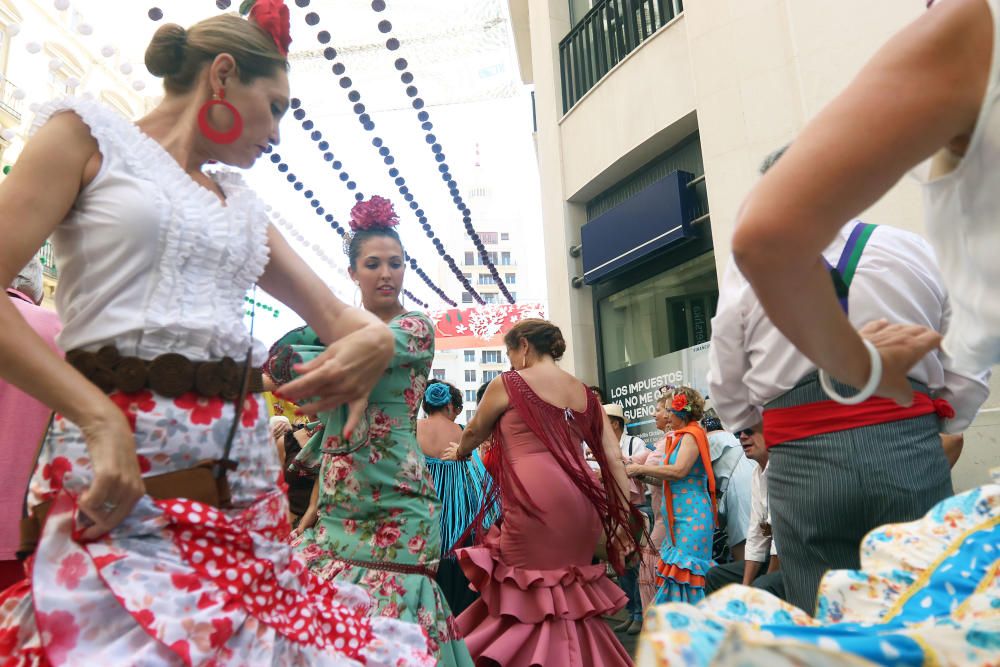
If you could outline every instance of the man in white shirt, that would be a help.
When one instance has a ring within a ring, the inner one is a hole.
[[[768,460],[768,452],[761,433],[741,434],[740,441],[746,458],[751,462],[752,470],[750,522],[747,532],[745,548],[745,560],[738,560],[714,567],[706,573],[706,593],[710,594],[728,584],[737,583],[766,590],[778,597],[784,598],[784,587],[777,554],[776,545],[771,533],[771,514],[769,504],[766,475]],[[768,570],[762,574],[761,569],[766,565]]]
[[[769,474],[770,500],[775,513],[774,533],[782,548],[782,567],[789,601],[810,613],[814,611],[816,591],[822,575],[829,569],[859,569],[859,542],[868,531],[882,524],[915,520],[952,492],[949,468],[938,433],[959,433],[969,425],[988,395],[987,378],[958,374],[940,353],[929,354],[909,373],[914,392],[914,408],[904,409],[884,399],[872,398],[854,407],[831,402],[819,386],[814,366],[773,326],[746,280],[731,261],[721,284],[710,353],[710,393],[718,413],[729,430],[754,432],[761,422],[770,452]],[[951,312],[932,248],[922,237],[899,229],[850,221],[823,254],[832,283],[851,322],[859,329],[876,319],[920,324],[936,331],[945,331]],[[844,397],[857,392],[854,388],[837,386]],[[762,171],[778,157],[770,157]]]
[[[629,617],[613,629],[617,632],[625,632],[632,635],[639,634],[642,626],[642,604],[638,585],[639,563],[635,562],[626,567],[619,584],[628,597],[627,611]],[[632,457],[647,449],[646,443],[640,438],[628,434],[625,429],[625,419],[622,407],[614,402],[603,406],[615,435],[619,438],[623,459],[626,464],[631,463]],[[646,491],[638,480],[630,479],[631,503],[648,514],[649,501],[646,496]]]

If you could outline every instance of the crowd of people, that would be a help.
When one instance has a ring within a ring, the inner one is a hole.
[[[258,0],[247,19],[230,14],[157,30],[146,54],[149,71],[164,78],[164,101],[136,124],[93,102],[63,99],[40,110],[32,139],[0,189],[0,280],[10,287],[0,305],[0,417],[5,481],[0,487],[0,661],[4,664],[625,666],[634,662],[615,634],[639,635],[639,664],[923,664],[989,664],[999,655],[1000,487],[991,484],[954,497],[950,474],[967,428],[988,395],[988,367],[1000,359],[992,303],[981,281],[992,273],[989,216],[1000,204],[984,181],[995,160],[997,67],[991,41],[1000,23],[993,0],[949,0],[899,34],[790,147],[768,157],[744,207],[713,325],[708,397],[690,386],[669,387],[656,402],[656,443],[629,434],[623,409],[558,366],[567,344],[554,322],[525,318],[503,336],[512,368],[481,388],[474,417],[461,429],[462,394],[447,382],[427,381],[435,351],[432,322],[401,302],[407,260],[392,204],[377,195],[354,206],[344,248],[362,306],[341,303],[269,224],[263,204],[238,176],[209,162],[248,168],[279,137],[278,124],[289,105],[287,27],[261,18],[281,0]],[[928,206],[938,252],[916,235],[854,218],[905,170],[933,156]],[[255,283],[292,308],[307,322],[264,350],[242,323],[243,296]],[[61,269],[56,316],[43,309],[38,247],[51,236]],[[860,132],[858,117],[882,133]]]

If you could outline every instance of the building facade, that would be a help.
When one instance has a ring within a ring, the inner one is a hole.
[[[462,338],[469,347],[457,347],[443,343],[446,339],[439,337],[431,376],[452,383],[462,392],[464,401],[463,412],[457,421],[465,426],[476,410],[476,392],[482,384],[490,382],[510,366],[503,344],[494,336],[488,341],[473,337]],[[508,304],[471,241],[467,240],[455,257],[462,270],[485,301],[486,306],[478,306],[469,292],[463,292],[458,312],[486,318],[495,312],[498,318],[505,312],[503,305]],[[517,250],[511,232],[493,231],[481,231],[480,235],[492,261],[497,267],[508,290],[517,299],[518,277]],[[502,326],[498,320],[495,326]]]
[[[102,35],[97,33],[87,17],[69,3],[62,10],[54,3],[29,0],[0,0],[0,178],[4,177],[17,159],[28,137],[35,113],[46,101],[70,95],[85,96],[103,102],[132,120],[144,115],[155,101],[144,92],[146,85],[138,70],[125,60],[113,45],[100,41]],[[50,243],[46,242],[38,256],[43,265],[44,293],[43,307],[54,310],[54,294],[58,280],[58,271]]]
[[[705,382],[705,358],[718,292],[718,280],[730,260],[730,241],[739,205],[757,177],[757,166],[767,154],[788,142],[849,80],[887,38],[922,12],[926,3],[916,0],[829,3],[778,0],[508,0],[522,80],[534,86],[536,142],[541,184],[550,316],[566,332],[569,349],[564,367],[586,381],[600,383],[611,400],[622,402],[630,422],[640,433],[649,421],[657,389],[664,384]],[[966,451],[955,472],[957,488],[984,482],[989,465],[996,465],[1000,402],[993,398],[966,435]],[[868,221],[923,232],[919,184],[906,178],[863,216]]]

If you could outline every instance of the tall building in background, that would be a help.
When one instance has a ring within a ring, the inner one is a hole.
[[[543,314],[539,306],[510,307],[471,242],[467,242],[457,257],[463,271],[486,302],[485,306],[477,305],[469,293],[463,293],[461,307],[443,314],[432,314],[438,324],[437,350],[432,368],[432,377],[450,382],[462,391],[464,402],[463,414],[458,420],[462,425],[467,424],[476,407],[476,392],[481,385],[492,380],[510,367],[502,341],[502,336],[516,317]],[[510,232],[481,231],[480,236],[511,294],[517,299],[518,276],[517,265],[517,251]],[[442,322],[453,327],[450,331],[463,335],[445,338],[439,335],[443,330]]]

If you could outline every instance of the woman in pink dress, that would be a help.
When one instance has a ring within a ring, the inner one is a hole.
[[[602,618],[625,607],[626,595],[606,577],[604,563],[591,564],[602,535],[608,540],[610,559],[621,572],[625,553],[637,548],[626,527],[631,510],[619,446],[598,398],[576,379],[555,365],[566,348],[560,329],[545,320],[530,319],[520,322],[504,337],[513,369],[491,383],[477,412],[463,434],[462,441],[445,452],[444,458],[468,458],[480,443],[491,438],[487,467],[496,482],[480,515],[480,519],[498,499],[503,507],[503,520],[486,533],[480,545],[458,550],[459,563],[481,597],[458,618],[459,628],[477,665],[586,667],[632,665],[631,659]],[[587,442],[601,469],[604,486],[593,477],[582,452]]]

